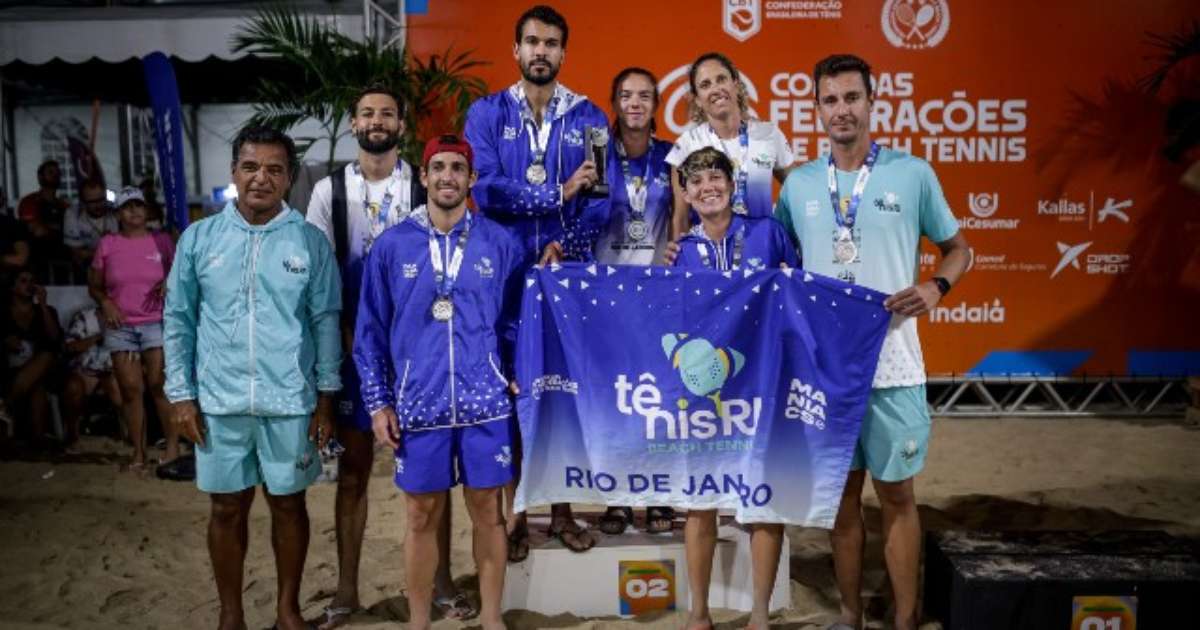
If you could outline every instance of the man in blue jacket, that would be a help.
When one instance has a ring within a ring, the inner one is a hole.
[[[375,438],[393,448],[395,456],[395,482],[405,495],[408,527],[404,552],[411,629],[429,628],[434,575],[438,565],[437,533],[450,488],[461,482],[474,529],[473,544],[480,586],[480,620],[485,630],[504,628],[500,607],[505,569],[506,542],[500,490],[513,479],[513,405],[510,395],[516,384],[510,384],[522,279],[523,254],[517,241],[501,225],[467,211],[466,200],[474,179],[470,145],[453,135],[430,139],[424,151],[422,181],[428,191],[428,205],[417,208],[404,222],[384,232],[375,243],[364,270],[353,354],[359,372],[364,403],[371,415]]]
[[[485,215],[510,229],[519,240],[526,265],[534,264],[550,242],[561,243],[563,259],[578,261],[592,260],[595,242],[608,221],[608,198],[586,196],[587,190],[600,182],[596,164],[590,160],[592,138],[588,138],[587,128],[608,130],[606,115],[585,97],[570,90],[556,81],[565,53],[569,32],[565,19],[551,7],[538,5],[525,12],[516,22],[513,54],[523,78],[508,88],[476,101],[468,111],[465,134],[473,149],[477,180],[472,189],[475,201]],[[571,550],[584,551],[596,544],[592,535],[575,524],[568,504],[554,505],[551,530]],[[513,546],[509,560],[521,561],[529,554],[524,516],[516,514],[511,521]]]
[[[283,202],[298,163],[292,139],[273,129],[254,127],[242,130],[233,142],[232,177],[239,196],[218,215],[190,226],[182,236],[169,278],[164,320],[167,398],[174,404],[174,421],[196,445],[197,486],[211,497],[208,544],[221,607],[219,628],[245,628],[241,598],[244,560],[248,541],[247,520],[257,485],[263,484],[272,519],[272,539],[278,577],[277,628],[304,629],[298,597],[310,533],[304,491],[321,472],[317,450],[330,436],[333,424],[333,395],[341,388],[339,322],[341,291],[336,262],[324,234]]]

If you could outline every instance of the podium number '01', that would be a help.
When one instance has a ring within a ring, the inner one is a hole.
[[[664,598],[669,597],[669,583],[667,579],[659,577],[647,580],[639,578],[629,578],[625,585],[625,595],[631,599],[654,598]],[[1098,626],[1096,630],[1105,630],[1103,626]],[[1115,626],[1113,630],[1119,630],[1119,626]]]
[[[1122,630],[1122,618],[1116,617],[1105,619],[1095,616],[1091,616],[1082,620],[1080,626],[1080,630]]]

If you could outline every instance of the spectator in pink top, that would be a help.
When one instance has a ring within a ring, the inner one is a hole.
[[[115,199],[121,231],[102,237],[94,256],[89,281],[89,293],[100,306],[106,325],[105,344],[110,352],[122,399],[122,410],[134,448],[131,469],[140,473],[145,467],[146,433],[143,394],[148,388],[154,400],[167,442],[164,465],[169,467],[178,456],[178,430],[171,421],[171,408],[163,392],[164,372],[162,320],[166,278],[174,255],[174,245],[166,235],[147,230],[146,205],[142,191],[134,187],[125,187]]]

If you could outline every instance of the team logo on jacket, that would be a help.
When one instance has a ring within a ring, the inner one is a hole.
[[[415,278],[418,274],[418,269],[416,264],[412,263],[405,263],[402,268],[403,276],[406,279],[411,279]]]
[[[490,258],[485,256],[473,266],[481,278],[489,279],[494,276],[494,270]]]
[[[885,192],[883,197],[874,199],[874,204],[877,210],[881,212],[897,214],[901,213],[901,207],[898,195],[893,192]]]
[[[290,273],[297,274],[302,274],[308,271],[306,261],[297,255],[293,255],[283,260],[282,262],[284,269]]]
[[[518,131],[515,127],[511,127],[506,125],[503,129],[503,139],[508,141],[515,140],[518,136]]]
[[[572,146],[583,146],[583,135],[580,129],[573,129],[566,132],[563,137],[566,143]]]

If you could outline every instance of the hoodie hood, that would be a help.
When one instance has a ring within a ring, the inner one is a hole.
[[[301,214],[290,207],[286,202],[282,202],[282,209],[278,214],[265,224],[261,225],[253,225],[247,222],[237,207],[235,201],[229,201],[222,211],[233,224],[239,228],[249,232],[271,232],[292,223],[304,223],[304,218]]]

